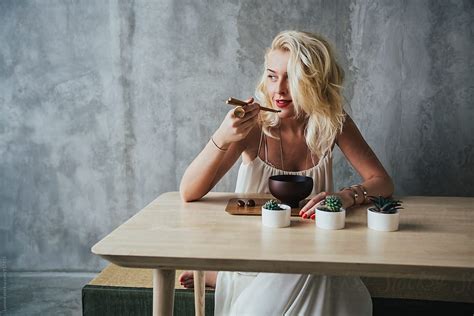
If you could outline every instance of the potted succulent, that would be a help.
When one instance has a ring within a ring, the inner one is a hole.
[[[279,204],[277,200],[272,199],[266,202],[262,207],[262,224],[267,227],[278,228],[290,226],[291,207],[287,205],[283,204]]]
[[[342,208],[342,201],[340,197],[335,195],[330,195],[325,198],[320,205],[316,207],[315,211],[316,215],[315,216],[316,226],[320,228],[334,230],[341,229],[345,227],[345,218],[346,212],[344,208]]]
[[[367,220],[369,228],[374,230],[383,231],[394,231],[398,230],[399,224],[399,210],[402,209],[401,204],[402,201],[396,200],[389,198],[385,198],[381,196],[376,197],[374,196],[369,196],[369,198],[374,204],[374,206],[367,209],[368,220]]]

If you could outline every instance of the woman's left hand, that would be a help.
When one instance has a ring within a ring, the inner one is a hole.
[[[315,207],[320,205],[323,200],[324,200],[326,196],[331,195],[327,192],[324,191],[319,193],[308,201],[301,210],[299,214],[299,216],[300,216],[305,219],[308,218],[314,219],[315,217]]]
[[[335,195],[340,197],[343,203],[342,207],[345,208],[352,206],[352,202],[350,196],[346,196],[346,191],[339,192],[335,193],[331,193],[323,191],[318,194],[309,200],[304,206],[298,215],[305,219],[308,218],[315,220],[315,208],[321,205],[323,200],[330,195]]]

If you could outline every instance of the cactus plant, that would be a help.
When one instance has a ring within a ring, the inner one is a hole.
[[[283,210],[279,205],[278,201],[273,199],[268,201],[263,205],[263,207],[268,210]]]
[[[331,211],[335,212],[339,211],[342,206],[342,201],[340,197],[333,195],[329,196],[328,195],[325,199],[325,204]]]
[[[342,201],[340,197],[335,195],[331,195],[326,197],[323,201],[321,206],[318,206],[318,209],[321,210],[329,212],[337,212],[341,211],[342,203]]]
[[[342,208],[342,201],[340,196],[334,195],[329,195],[316,207],[315,214],[315,220],[317,228],[336,230],[345,228],[345,222],[346,212],[344,208]]]
[[[374,206],[370,208],[370,210],[381,213],[388,214],[392,214],[397,213],[399,209],[404,209],[400,206],[402,201],[398,200],[394,200],[390,198],[385,198],[381,196],[376,197],[374,196],[370,196],[368,197],[374,204]]]

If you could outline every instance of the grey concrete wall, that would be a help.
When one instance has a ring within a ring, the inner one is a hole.
[[[6,258],[9,271],[97,271],[106,263],[89,252],[93,244],[163,192],[177,190],[184,169],[207,141],[228,109],[222,102],[229,96],[245,97],[252,94],[261,71],[264,51],[278,31],[286,29],[308,30],[326,35],[334,44],[347,74],[345,95],[353,117],[365,137],[395,180],[397,194],[474,196],[473,123],[474,76],[472,35],[474,10],[472,1],[289,1],[275,2],[163,0],[159,1],[30,1],[2,0],[0,6],[0,255]],[[338,151],[334,168],[336,187],[357,183],[359,179]],[[215,189],[233,191],[236,174],[235,167]]]

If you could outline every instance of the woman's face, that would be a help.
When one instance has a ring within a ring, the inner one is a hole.
[[[266,82],[267,93],[272,101],[274,107],[281,110],[279,114],[280,118],[285,118],[294,116],[294,107],[289,87],[287,68],[290,52],[282,50],[273,50],[269,52],[267,57]]]

